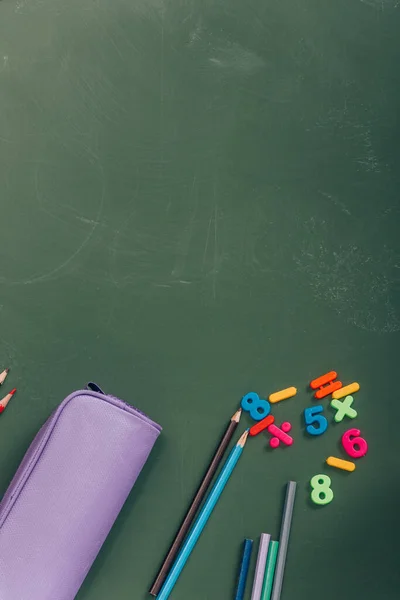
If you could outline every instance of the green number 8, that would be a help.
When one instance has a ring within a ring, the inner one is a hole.
[[[333,500],[334,495],[332,489],[330,488],[331,480],[329,476],[321,474],[316,475],[311,479],[310,484],[313,489],[311,493],[311,498],[314,503],[318,505],[325,505],[329,503]]]

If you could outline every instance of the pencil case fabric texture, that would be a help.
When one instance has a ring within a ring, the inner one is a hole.
[[[161,430],[159,426],[138,410],[116,398],[97,391],[80,390],[67,397],[40,430],[28,450],[0,504],[0,600],[73,600],[98,553],[135,482]]]

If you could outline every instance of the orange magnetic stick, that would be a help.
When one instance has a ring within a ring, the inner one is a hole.
[[[310,382],[310,387],[317,390],[314,395],[314,398],[321,399],[330,394],[342,388],[342,382],[333,380],[337,378],[337,374],[334,370]]]
[[[269,415],[251,427],[249,431],[250,436],[254,436],[258,434],[274,423],[274,416],[270,415]]]
[[[317,390],[315,394],[314,393],[314,398],[321,399],[330,394],[338,390],[342,387],[342,382],[338,381],[336,382],[332,382],[330,385],[322,387],[321,389]]]
[[[323,386],[337,378],[337,372],[333,371],[330,372],[318,378],[311,381],[310,386],[313,389],[318,389]]]

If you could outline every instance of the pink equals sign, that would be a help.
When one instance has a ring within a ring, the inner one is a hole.
[[[273,424],[270,425],[267,429],[270,434],[275,436],[271,438],[269,443],[272,448],[277,448],[281,442],[288,446],[293,445],[293,438],[287,434],[293,428],[289,422],[284,422],[280,428]]]

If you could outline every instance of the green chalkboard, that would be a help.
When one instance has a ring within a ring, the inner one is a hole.
[[[164,426],[164,432],[78,596],[79,600],[144,600],[157,568],[221,434],[244,393],[254,390],[264,395],[294,384],[299,394],[273,409],[277,422],[292,421],[294,447],[269,451],[265,434],[250,442],[173,594],[173,600],[232,599],[243,537],[257,538],[262,531],[278,536],[285,483],[294,478],[299,485],[282,600],[398,600],[400,586],[398,497],[400,409],[397,380],[400,327],[400,122],[400,5],[398,0],[49,0],[1,0],[0,5],[0,364],[13,368],[7,384],[18,386],[18,394],[0,420],[0,493],[4,492],[32,437],[60,400],[90,379],[141,408]],[[318,439],[305,437],[302,410],[312,405],[309,380],[335,368],[345,383],[359,381],[362,387],[355,400],[358,420],[335,425],[326,400],[329,430]],[[349,475],[323,466],[327,455],[342,455],[338,443],[343,432],[354,423],[369,441],[369,453]],[[310,504],[309,478],[320,472],[330,473],[335,496],[331,505],[317,509]],[[252,422],[244,416],[241,429]]]

